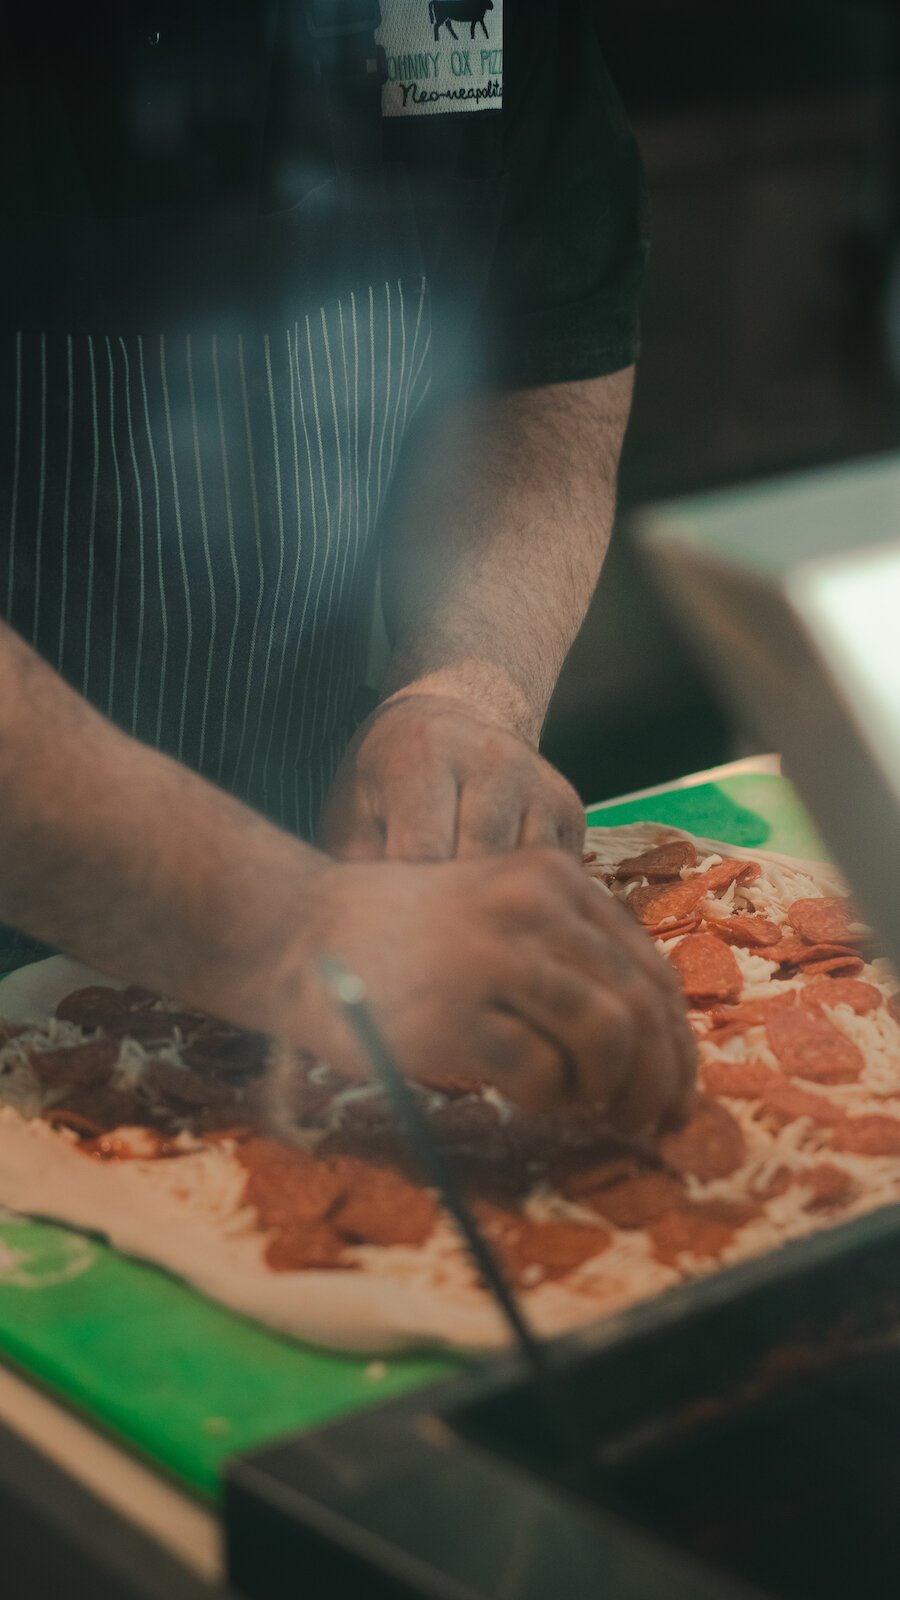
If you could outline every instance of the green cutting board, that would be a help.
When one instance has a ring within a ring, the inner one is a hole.
[[[327,1354],[287,1341],[223,1309],[161,1271],[120,1256],[97,1240],[55,1226],[11,1218],[0,1222],[0,1356],[82,1412],[203,1499],[215,1500],[226,1459],[296,1429],[308,1428],[452,1373],[455,1364],[447,1359],[410,1357],[379,1364]],[[740,775],[590,812],[589,821],[602,825],[654,819],[737,845],[762,846],[811,858],[824,853],[789,784],[774,775]]]

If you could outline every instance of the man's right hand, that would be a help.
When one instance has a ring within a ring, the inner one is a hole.
[[[677,979],[627,913],[560,851],[539,849],[474,862],[419,865],[325,863],[312,877],[308,902],[312,921],[282,968],[276,1010],[287,1007],[283,1028],[345,1070],[367,1077],[370,1071],[345,1021],[311,970],[323,955],[335,955],[366,983],[377,1018],[400,1063],[410,1076],[486,1079],[524,1108],[535,1113],[578,1102],[598,1107],[623,1131],[642,1132],[682,1121],[688,1112],[695,1070],[695,1049]],[[294,981],[300,1005],[290,1017]]]

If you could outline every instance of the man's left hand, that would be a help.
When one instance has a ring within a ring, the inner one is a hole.
[[[479,711],[478,707],[464,700],[431,693],[407,693],[385,702],[358,730],[335,777],[320,820],[318,841],[322,848],[339,858],[432,861],[478,856],[530,846],[558,845],[580,857],[585,828],[584,812],[575,790],[526,741]]]

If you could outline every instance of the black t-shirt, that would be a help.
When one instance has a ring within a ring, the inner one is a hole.
[[[642,178],[639,155],[602,60],[596,0],[504,0],[503,109],[387,119],[382,124],[384,161],[401,164],[414,193],[423,258],[435,301],[467,306],[479,380],[528,386],[600,375],[630,364],[638,353],[638,294],[645,252]],[[251,215],[292,204],[320,179],[333,157],[308,71],[310,47],[301,0],[167,0],[132,6],[89,0],[80,6],[17,8],[0,61],[0,148],[3,152],[2,208],[11,229],[35,213]],[[18,306],[6,300],[6,320],[17,327]],[[449,351],[459,329],[450,318]]]

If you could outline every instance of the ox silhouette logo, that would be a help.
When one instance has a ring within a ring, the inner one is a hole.
[[[384,116],[437,115],[471,111],[490,113],[502,108],[503,60],[503,0],[381,0],[382,21],[377,36],[386,64],[386,80],[383,87],[382,108]]]
[[[460,38],[453,26],[454,22],[470,23],[470,38],[474,42],[476,26],[480,25],[486,39],[490,37],[485,19],[487,11],[494,9],[493,0],[429,0],[428,9],[429,18],[433,26],[433,34],[435,42],[439,41],[441,27],[446,27],[448,32],[454,40]]]

